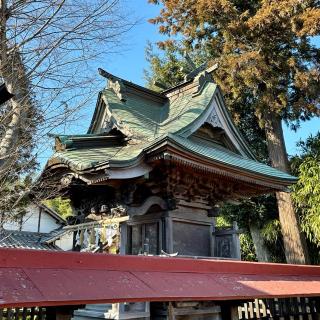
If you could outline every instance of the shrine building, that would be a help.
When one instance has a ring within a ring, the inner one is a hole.
[[[43,176],[54,177],[62,194],[70,198],[79,223],[85,222],[89,215],[96,221],[103,217],[126,216],[128,220],[123,222],[119,249],[122,254],[140,254],[147,248],[149,254],[159,255],[162,251],[187,256],[203,256],[239,258],[239,249],[230,232],[223,236],[220,231],[215,235],[214,217],[219,213],[219,207],[222,203],[285,189],[296,181],[295,177],[258,162],[244,139],[233,123],[225,105],[221,90],[211,79],[212,68],[188,76],[183,83],[161,92],[156,92],[119,78],[100,69],[100,74],[107,78],[107,87],[99,93],[93,117],[87,134],[79,135],[60,135],[55,138],[55,153],[47,164]]]
[[[75,216],[72,226],[67,227],[74,232],[74,250],[119,253],[123,255],[159,255],[181,257],[240,259],[239,231],[236,225],[223,230],[216,226],[216,218],[223,203],[277,191],[284,191],[296,181],[295,177],[257,161],[240,132],[233,123],[225,104],[221,90],[212,80],[213,67],[199,69],[186,76],[185,81],[171,88],[158,92],[140,86],[99,69],[100,74],[107,79],[107,86],[99,94],[88,133],[80,135],[59,135],[55,137],[55,153],[48,162],[42,176],[43,181],[48,181],[65,197],[70,198]],[[154,312],[163,308],[157,304],[152,306],[133,303],[128,309],[134,315],[125,319],[147,319]],[[109,234],[109,240],[101,233],[113,223],[119,226],[119,230]],[[119,306],[118,319],[125,310]]]

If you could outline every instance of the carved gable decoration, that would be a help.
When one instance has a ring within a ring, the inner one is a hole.
[[[111,113],[106,110],[105,116],[104,120],[102,124],[101,131],[102,132],[108,133],[109,132],[113,129],[117,127],[116,124],[116,122],[114,118]]]
[[[116,81],[109,80],[109,88],[113,89],[116,94],[121,101],[125,102],[127,100],[126,93],[126,89],[124,85],[121,80],[114,80]]]
[[[218,126],[217,124],[214,125],[206,121],[199,129],[192,134],[190,138],[194,141],[203,143],[209,146],[213,144],[215,147],[218,146],[222,147],[231,151],[235,153],[239,154],[239,152],[234,145],[231,140],[227,135],[222,126]]]
[[[207,123],[213,126],[214,127],[218,127],[223,129],[223,126],[217,114],[215,109],[213,108],[208,117],[205,121],[205,123]]]

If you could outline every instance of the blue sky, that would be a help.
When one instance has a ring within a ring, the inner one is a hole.
[[[125,4],[127,9],[132,11],[133,15],[141,20],[126,36],[123,42],[124,44],[120,52],[111,56],[107,61],[98,61],[96,67],[101,67],[118,76],[141,85],[145,84],[144,74],[143,70],[149,68],[145,58],[145,48],[148,41],[154,43],[161,40],[161,35],[157,32],[157,27],[149,23],[147,20],[158,15],[159,11],[159,7],[148,3],[147,0],[139,0],[131,1],[127,0]],[[301,139],[305,139],[311,134],[315,134],[320,128],[320,118],[316,118],[308,122],[302,123],[300,128],[295,132],[291,130],[284,124],[284,132],[287,150],[290,155],[295,154],[299,151],[295,144]],[[93,105],[86,110],[84,120],[77,124],[77,129],[73,128],[68,128],[64,133],[68,134],[77,133],[85,133],[89,125],[93,112],[95,106],[93,101]],[[105,82],[101,79],[101,89]],[[317,39],[318,43],[320,47],[320,39]],[[51,155],[46,152],[49,156]]]

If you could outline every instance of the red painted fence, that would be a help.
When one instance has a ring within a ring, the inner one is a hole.
[[[288,297],[297,296],[303,297],[320,296],[320,267],[231,261],[186,259],[178,258],[112,255],[68,252],[39,251],[15,249],[0,249],[0,307],[10,307],[76,305],[94,303],[142,301],[175,301],[198,300],[246,300],[256,298]]]

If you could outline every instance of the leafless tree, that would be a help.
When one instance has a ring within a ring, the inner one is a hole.
[[[0,212],[5,204],[8,210],[16,206],[30,189],[32,184],[28,178],[21,186],[21,176],[25,178],[35,168],[36,162],[35,150],[43,146],[48,133],[72,119],[76,113],[90,98],[97,89],[96,76],[92,72],[93,61],[106,58],[108,54],[118,51],[122,43],[123,35],[134,25],[133,21],[128,19],[128,15],[120,0],[0,0],[0,76],[7,86],[8,90],[15,95],[8,104],[0,106],[0,193],[3,205],[0,206]]]

